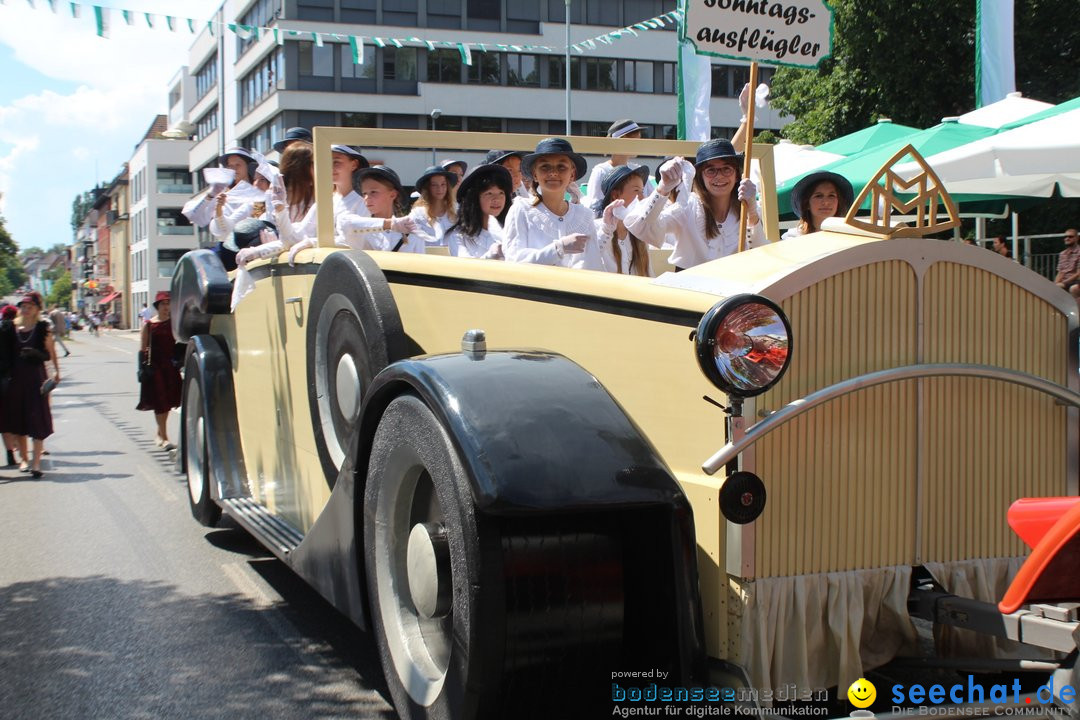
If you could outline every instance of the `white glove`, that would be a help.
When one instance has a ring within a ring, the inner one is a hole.
[[[482,259],[501,260],[505,259],[501,243],[494,243],[492,245]]]
[[[764,83],[760,83],[754,92],[755,104],[758,108],[762,108],[766,107],[768,97],[770,93],[769,87]],[[740,107],[744,120],[748,113],[750,94],[750,84],[746,83],[740,93],[739,98]]]
[[[260,244],[264,245],[278,240],[279,238],[277,232],[269,228],[265,228],[260,231]]]
[[[578,184],[575,182],[571,182],[567,189],[567,193],[571,196],[569,201],[579,205],[583,195]]]
[[[221,183],[212,183],[209,187],[209,197],[213,198],[216,197],[223,192],[228,189],[228,185]]]
[[[739,103],[740,109],[744,118],[746,117],[748,113],[750,92],[750,87],[749,83],[745,83],[739,95]]]
[[[621,199],[616,199],[609,204],[604,210],[602,220],[605,233],[614,231],[618,224],[626,214],[625,202]]]
[[[573,233],[573,234],[562,236],[555,242],[560,256],[567,254],[578,254],[584,252],[588,239],[588,235],[581,233]]]
[[[316,247],[318,241],[314,238],[308,238],[293,245],[288,254],[288,262],[290,266],[295,266],[295,257],[302,250]],[[265,230],[262,232],[269,232]]]
[[[667,195],[678,186],[681,180],[680,164],[684,159],[681,157],[675,157],[663,164],[660,168],[660,182],[657,188],[658,192],[662,195]]]
[[[738,190],[738,199],[746,205],[748,217],[755,219],[759,217],[758,206],[756,198],[757,194],[757,189],[751,178],[744,178],[740,183]]]
[[[253,261],[266,258],[275,257],[280,254],[283,249],[283,245],[279,240],[274,242],[261,245],[244,248],[237,254],[236,259],[238,267],[246,267],[247,264]]]
[[[281,176],[279,175],[272,184],[269,193],[271,201],[276,213],[279,209],[287,206],[287,193]]]
[[[408,216],[391,217],[390,228],[391,231],[403,234],[409,234],[417,231],[417,223]]]

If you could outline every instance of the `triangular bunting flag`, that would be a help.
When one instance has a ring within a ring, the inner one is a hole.
[[[363,65],[363,38],[360,36],[350,36],[349,41],[352,53],[352,59],[354,64]]]
[[[390,41],[394,46],[398,48],[402,48],[403,44],[399,40],[392,38],[391,37]]]
[[[171,16],[165,16],[166,24],[169,30],[175,32],[175,19]]]
[[[323,47],[324,43],[323,44],[323,39],[321,34],[317,32],[311,32],[316,47]]]
[[[75,18],[80,18],[81,9],[79,5],[74,2],[70,2],[69,4],[72,17]]]
[[[93,8],[95,19],[96,32],[99,37],[108,38],[107,17],[108,9],[95,5]]]
[[[470,66],[472,65],[472,57],[470,49],[468,45],[464,43],[457,43],[458,50],[465,65]]]
[[[144,13],[145,20],[149,28],[153,28],[154,26],[153,15],[149,13]]]

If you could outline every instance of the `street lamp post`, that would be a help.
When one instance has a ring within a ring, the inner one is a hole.
[[[565,0],[565,42],[566,46],[565,53],[565,135],[571,136],[571,60],[570,37],[570,27],[571,21],[570,14],[571,4],[572,0]]]
[[[436,108],[431,111],[430,115],[432,122],[432,131],[436,131],[436,121],[441,115],[441,109]],[[436,148],[432,147],[432,160],[431,165],[434,166],[437,164],[436,153]]]

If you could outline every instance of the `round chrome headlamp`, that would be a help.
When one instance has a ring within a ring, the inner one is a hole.
[[[704,315],[697,329],[695,345],[699,366],[711,382],[727,394],[739,397],[751,397],[765,392],[782,377],[790,362],[791,334],[790,324],[780,307],[768,299],[755,295],[744,294],[731,297],[716,305]]]

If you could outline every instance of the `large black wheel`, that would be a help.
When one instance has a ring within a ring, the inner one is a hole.
[[[425,402],[410,394],[395,398],[386,408],[372,441],[364,495],[364,560],[372,625],[386,679],[398,713],[407,720],[505,718],[593,717],[610,696],[610,671],[620,663],[626,611],[622,566],[629,553],[612,518],[564,515],[521,519],[496,518],[476,511],[467,471],[447,430]]]
[[[403,356],[403,335],[396,307],[384,277],[375,263],[366,254],[341,252],[328,256],[321,265],[313,284],[307,328],[309,403],[318,454],[328,483],[332,487],[346,458],[349,439],[355,430],[363,398],[375,375],[390,362]]]
[[[384,412],[373,441],[364,496],[364,539],[366,574],[373,625],[386,680],[400,715],[406,719],[467,717],[466,707],[477,702],[464,691],[480,650],[477,637],[478,604],[481,587],[479,551],[472,500],[467,487],[463,487],[464,470],[446,431],[423,402],[410,395],[394,399]]]
[[[208,431],[203,402],[203,380],[195,356],[189,356],[185,370],[185,383],[183,401],[183,441],[184,463],[186,471],[189,503],[193,517],[206,527],[216,526],[222,511],[211,496],[207,441]]]

